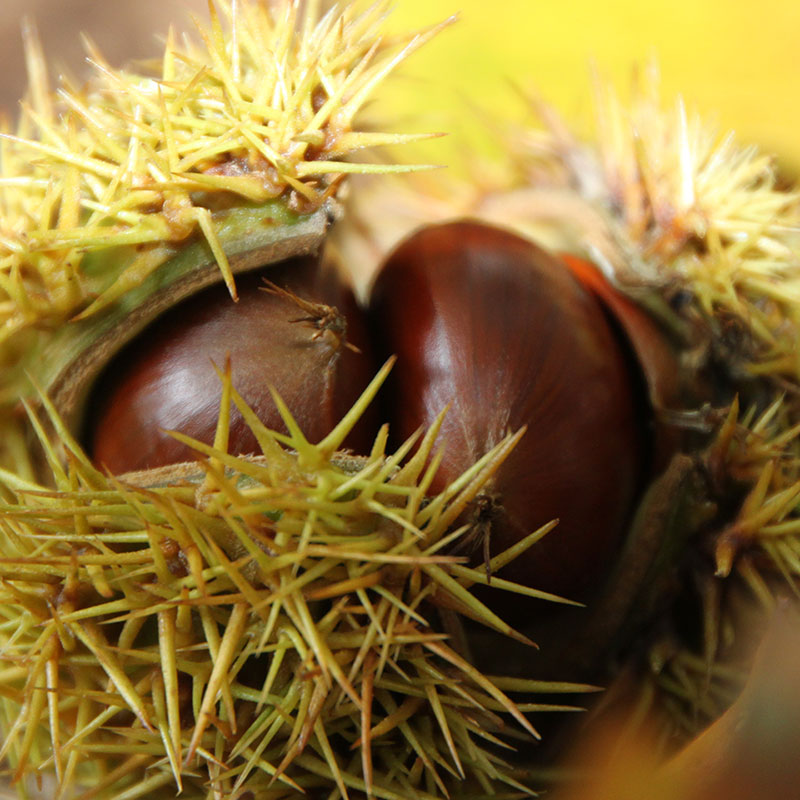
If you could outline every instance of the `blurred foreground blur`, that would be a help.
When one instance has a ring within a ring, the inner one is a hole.
[[[657,757],[654,732],[645,727],[631,724],[632,717],[592,729],[591,739],[577,749],[572,766],[581,777],[567,788],[556,792],[553,800],[795,800],[800,797],[800,618],[798,608],[787,604],[779,607],[758,649],[752,673],[740,697],[726,713],[665,764]]]

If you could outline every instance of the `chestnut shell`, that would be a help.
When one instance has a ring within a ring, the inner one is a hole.
[[[488,536],[491,555],[498,554],[554,517],[561,521],[551,533],[500,571],[499,577],[585,601],[610,566],[639,493],[647,459],[642,378],[597,299],[576,280],[563,263],[522,237],[470,220],[423,228],[400,245],[386,260],[372,287],[369,313],[374,337],[381,356],[395,354],[399,357],[383,399],[395,442],[401,441],[421,425],[428,425],[445,406],[450,406],[438,439],[445,453],[431,490],[439,490],[474,463],[507,434],[527,425],[526,434],[493,478],[468,518],[478,538]],[[475,563],[482,561],[480,542],[473,542]]]
[[[233,385],[268,427],[286,432],[268,387],[275,387],[309,440],[321,440],[348,410],[374,375],[365,325],[350,288],[345,285],[334,268],[312,257],[295,259],[236,278],[240,301],[235,304],[222,284],[204,290],[169,310],[117,355],[99,379],[90,396],[84,438],[93,459],[116,474],[195,459],[198,453],[167,434],[172,429],[209,444],[214,441],[222,384],[213,365],[222,369],[230,356]],[[259,452],[257,441],[235,408],[230,423],[229,452],[239,454]],[[328,325],[289,297],[265,291],[265,278],[307,302],[334,307],[340,317]],[[369,452],[375,423],[364,419],[344,444],[360,452]],[[340,319],[346,320],[346,330],[339,330]],[[347,347],[345,340],[359,351]]]

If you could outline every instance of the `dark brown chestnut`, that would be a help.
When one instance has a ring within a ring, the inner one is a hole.
[[[375,373],[364,323],[352,293],[332,266],[321,266],[317,257],[296,259],[236,278],[240,302],[232,302],[224,285],[208,288],[171,309],[117,355],[93,389],[88,408],[85,440],[92,458],[116,474],[194,459],[197,453],[165,432],[174,429],[206,443],[213,443],[222,388],[213,364],[221,368],[230,356],[233,385],[268,427],[286,431],[268,389],[275,387],[310,441],[322,439],[348,410]],[[259,452],[256,440],[238,412],[233,412],[228,449],[237,454]],[[369,452],[374,424],[363,420],[344,444],[360,452]],[[281,289],[268,288],[265,278]]]
[[[369,312],[376,342],[384,355],[397,354],[397,363],[383,396],[394,437],[401,441],[419,426],[429,424],[446,405],[450,406],[438,439],[445,453],[432,490],[441,489],[512,431],[527,425],[527,432],[475,504],[471,521],[480,537],[488,536],[491,555],[497,554],[555,517],[561,521],[551,533],[502,570],[498,576],[581,600],[587,599],[612,561],[641,488],[648,457],[645,388],[628,346],[620,339],[601,304],[558,259],[517,235],[470,220],[423,228],[400,245],[385,262],[372,287]],[[482,559],[482,547],[476,547],[475,562]]]

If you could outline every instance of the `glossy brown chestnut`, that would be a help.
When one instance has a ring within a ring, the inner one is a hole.
[[[233,385],[267,426],[279,431],[286,431],[268,389],[275,387],[310,441],[322,440],[354,402],[375,373],[363,320],[350,289],[343,284],[334,268],[321,267],[317,258],[296,259],[236,278],[240,301],[234,304],[223,285],[207,289],[171,309],[119,354],[95,385],[88,408],[85,441],[94,460],[116,474],[194,459],[197,453],[165,433],[174,429],[208,444],[214,441],[222,385],[213,365],[222,368],[230,355]],[[236,454],[258,452],[256,440],[238,412],[233,411],[228,450]],[[344,444],[360,452],[368,451],[375,425],[364,421]],[[266,291],[265,278],[296,296]]]
[[[550,534],[501,571],[499,576],[577,599],[586,599],[613,559],[640,488],[648,453],[642,417],[643,383],[625,345],[618,338],[597,298],[582,286],[560,260],[514,234],[476,222],[462,221],[422,229],[399,246],[390,256],[378,274],[371,292],[370,317],[382,355],[397,353],[398,360],[384,398],[395,439],[402,440],[450,404],[439,438],[445,454],[432,489],[439,489],[459,475],[511,431],[527,426],[527,431],[475,506],[472,520],[481,536],[488,535],[493,556],[555,517],[561,522]],[[475,561],[482,560],[482,547],[476,547]]]

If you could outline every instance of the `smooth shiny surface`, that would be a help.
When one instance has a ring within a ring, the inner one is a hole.
[[[357,398],[375,372],[363,323],[352,295],[332,269],[321,269],[316,259],[298,259],[237,278],[240,300],[234,304],[223,285],[206,290],[173,308],[117,356],[94,388],[89,410],[85,440],[95,461],[116,473],[153,467],[197,458],[197,453],[165,433],[173,429],[210,444],[214,438],[222,386],[213,366],[223,369],[229,354],[233,384],[267,426],[283,432],[285,428],[268,389],[275,386],[309,440],[320,440],[330,431]],[[316,328],[307,311],[288,298],[263,291],[265,277],[308,301],[336,306],[347,320],[346,340],[361,349],[361,354],[348,349],[335,330]],[[228,450],[233,453],[259,453],[257,442],[237,410],[233,411]],[[367,452],[375,425],[365,422],[344,445]]]
[[[491,554],[497,554],[554,517],[560,519],[559,527],[499,573],[501,577],[584,600],[613,558],[640,487],[646,447],[642,439],[640,380],[630,374],[631,364],[594,296],[583,288],[561,262],[518,236],[484,225],[466,221],[425,228],[400,245],[380,271],[373,288],[369,314],[383,355],[397,353],[398,361],[384,397],[394,439],[398,442],[450,405],[438,442],[446,449],[433,489],[441,489],[511,432],[528,425],[527,433],[487,487],[487,498],[474,510],[472,522],[479,537],[489,534]],[[482,561],[482,542],[473,542],[475,563]]]

